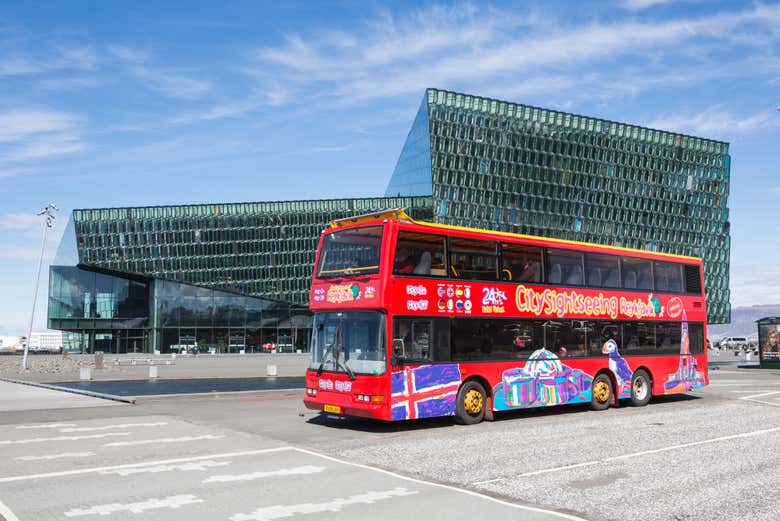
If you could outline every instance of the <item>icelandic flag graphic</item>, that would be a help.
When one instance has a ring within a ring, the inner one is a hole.
[[[458,364],[443,364],[439,365],[427,365],[414,368],[406,368],[402,371],[392,373],[392,420],[399,420],[453,415],[456,411],[456,399],[461,380],[461,376]]]

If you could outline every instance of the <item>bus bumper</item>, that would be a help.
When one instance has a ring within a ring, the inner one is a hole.
[[[321,393],[316,397],[308,397],[304,398],[304,404],[308,409],[344,416],[350,416],[383,420],[388,420],[387,408],[385,403],[372,404],[368,403],[357,403],[353,401],[351,396],[338,395],[334,393]]]

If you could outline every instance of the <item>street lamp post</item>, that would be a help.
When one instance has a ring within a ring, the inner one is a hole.
[[[44,228],[35,286],[31,316],[28,331],[27,340],[25,344],[22,362],[22,370],[28,369],[28,357],[29,347],[33,325],[38,292],[39,287],[40,275],[44,253],[47,233],[48,229],[53,227],[55,218],[51,211],[58,211],[57,206],[50,202],[49,204],[36,214],[44,217]]]

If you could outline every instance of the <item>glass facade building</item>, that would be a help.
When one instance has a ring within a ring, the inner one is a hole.
[[[396,207],[407,207],[416,218],[432,219],[431,197],[380,198],[74,210],[49,273],[48,327],[69,332],[66,343],[71,350],[117,352],[168,352],[194,347],[218,351],[259,351],[265,343],[283,350],[307,349],[312,317],[306,306],[318,237],[331,220]]]
[[[703,257],[709,323],[724,323],[730,321],[729,282],[730,225],[728,205],[730,166],[729,143],[458,93],[428,88],[385,194],[395,196],[431,196],[435,222]]]
[[[66,343],[76,349],[101,349],[109,352],[171,350],[194,344],[216,350],[256,349],[268,343],[305,350],[311,321],[306,309],[317,240],[330,220],[403,206],[415,219],[703,257],[709,323],[729,322],[729,190],[730,160],[728,143],[464,94],[427,89],[383,198],[240,203],[74,210],[50,272],[49,327],[66,331]]]

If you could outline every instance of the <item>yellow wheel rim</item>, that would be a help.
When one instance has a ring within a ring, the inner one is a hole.
[[[603,381],[598,381],[593,387],[593,394],[596,400],[600,403],[604,403],[608,401],[610,397],[610,389],[608,384]]]
[[[474,415],[478,414],[482,411],[483,405],[483,398],[482,393],[474,389],[467,391],[464,400],[464,409],[470,414]]]

